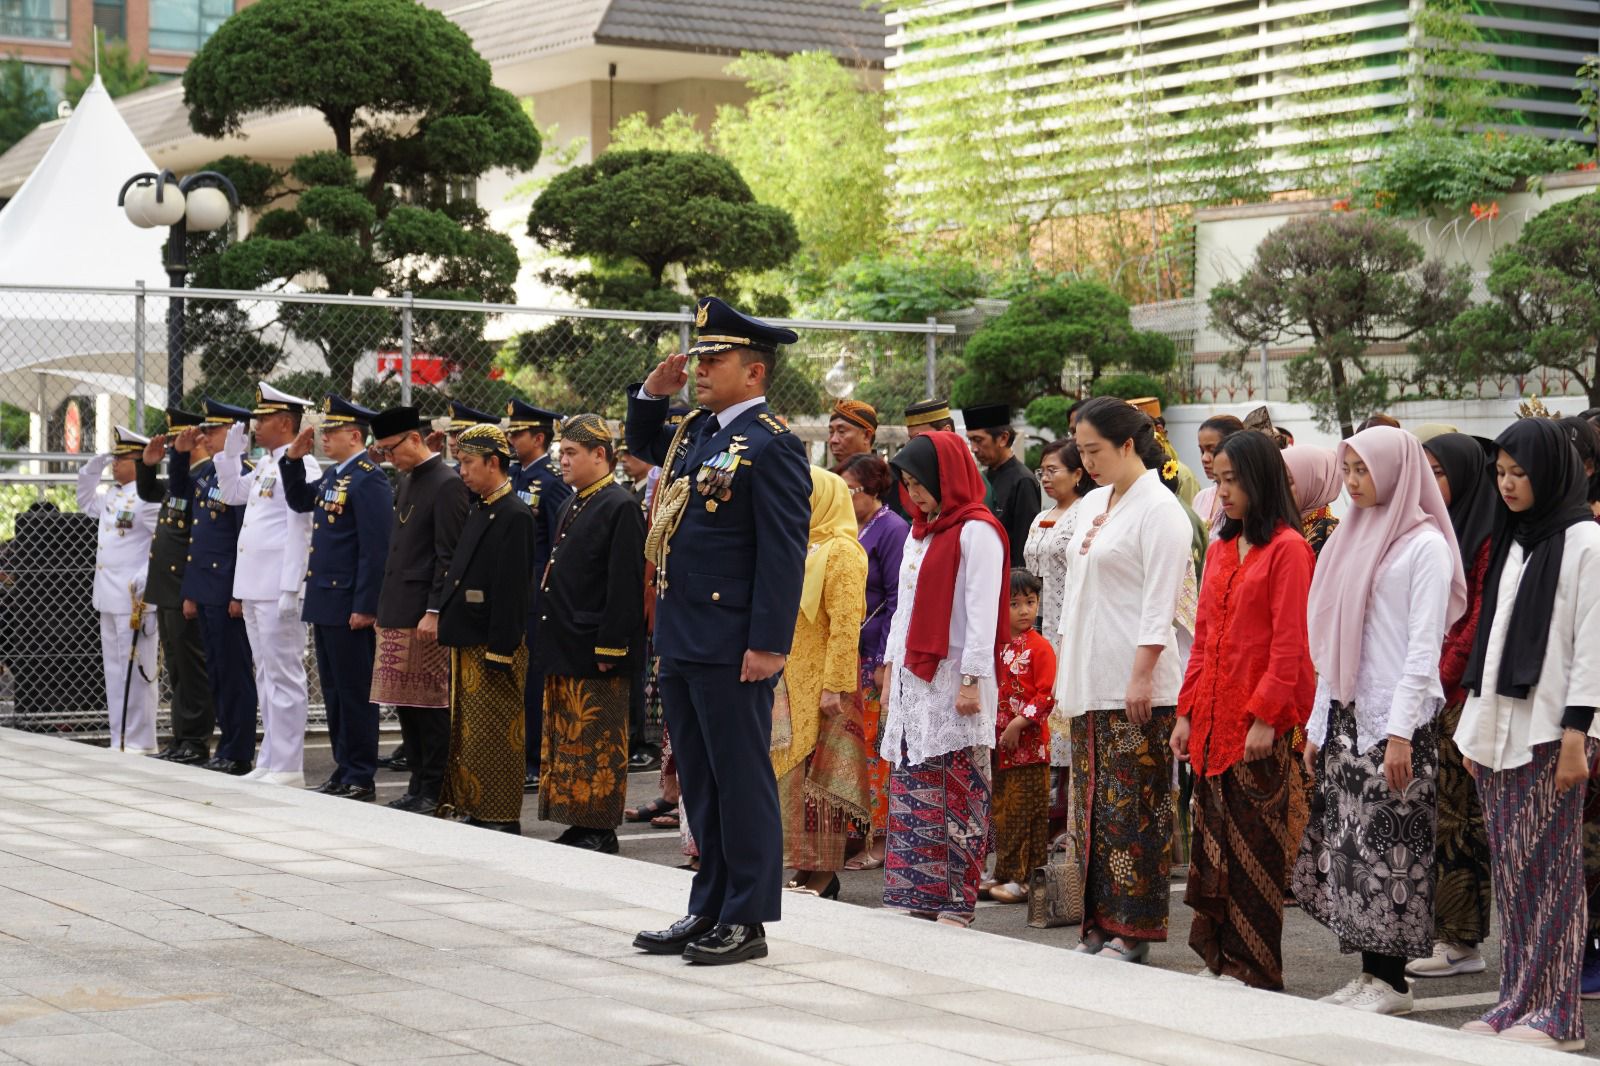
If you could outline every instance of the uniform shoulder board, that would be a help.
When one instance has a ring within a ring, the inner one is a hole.
[[[790,432],[787,426],[782,423],[778,418],[769,412],[761,412],[756,419],[775,436],[786,434]]]
[[[255,462],[247,458],[242,460],[245,471],[249,471],[254,470]]]
[[[541,461],[545,469],[549,472],[559,475],[560,472],[558,464],[548,456],[543,456]]]
[[[358,461],[359,469],[370,472],[376,468],[368,459],[362,459]]]

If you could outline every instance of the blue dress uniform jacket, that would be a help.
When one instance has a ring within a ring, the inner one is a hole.
[[[709,434],[710,412],[696,411],[684,439],[683,457],[673,464],[672,476],[695,478],[702,465],[737,445],[740,462],[724,500],[713,500],[692,488],[662,576],[658,575],[659,598],[655,618],[655,651],[665,657],[698,663],[741,664],[746,650],[788,654],[798,612],[809,533],[811,482],[804,447],[762,404],[757,404]],[[630,452],[663,466],[676,428],[668,423],[669,400],[645,400],[632,391],[625,430]]]
[[[229,505],[222,502],[215,462],[184,471],[190,477],[194,503],[189,555],[180,590],[181,598],[200,604],[226,607],[232,599],[238,540],[245,513],[245,505]],[[253,467],[249,460],[241,460],[241,474],[248,474]],[[178,467],[169,468],[175,486],[178,476]]]
[[[285,458],[279,463],[281,481],[289,507],[298,513],[311,512],[313,527],[302,618],[306,623],[347,626],[351,614],[376,615],[394,516],[392,491],[385,473],[363,455],[350,459],[341,470],[330,464],[316,482],[307,485],[303,463]]]

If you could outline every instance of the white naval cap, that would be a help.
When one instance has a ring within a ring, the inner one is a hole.
[[[309,400],[291,395],[276,388],[267,382],[263,381],[258,383],[253,415],[260,416],[283,412],[297,413],[314,406]]]
[[[134,455],[142,452],[145,446],[149,444],[150,438],[141,435],[122,425],[117,425],[114,429],[114,444],[113,453],[119,456]]]

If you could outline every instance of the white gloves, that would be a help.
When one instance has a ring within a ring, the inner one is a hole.
[[[112,456],[108,453],[95,455],[84,462],[80,468],[80,472],[84,477],[97,480],[112,460]]]
[[[290,621],[298,619],[301,610],[300,595],[297,591],[281,592],[278,601],[278,610],[281,620]]]
[[[247,446],[247,433],[244,422],[235,422],[227,432],[224,448],[224,454],[230,458],[237,459],[245,454]]]

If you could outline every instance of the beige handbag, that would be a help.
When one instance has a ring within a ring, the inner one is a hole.
[[[1078,857],[1075,833],[1069,828],[1059,848],[1051,851],[1044,866],[1036,868],[1029,876],[1028,916],[1027,925],[1032,928],[1050,928],[1081,923],[1083,916],[1083,869]],[[1069,785],[1068,810],[1068,826],[1076,824],[1073,815],[1076,797],[1071,794]]]

